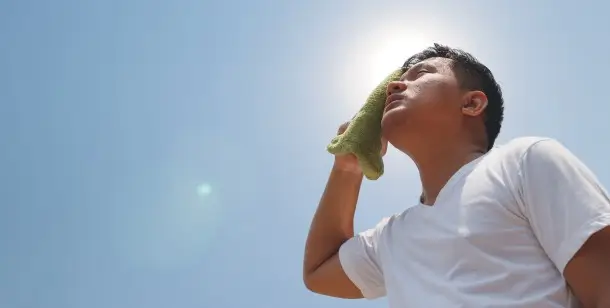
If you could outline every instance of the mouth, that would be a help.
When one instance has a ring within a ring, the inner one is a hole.
[[[402,101],[400,100],[396,100],[386,105],[384,109],[384,113],[387,112],[397,106],[401,104]]]
[[[404,95],[400,94],[392,94],[388,96],[385,102],[385,106],[384,111],[386,111],[396,105],[401,103],[406,97]]]

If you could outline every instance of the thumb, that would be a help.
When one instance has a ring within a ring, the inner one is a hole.
[[[386,139],[382,137],[381,140],[381,154],[382,156],[386,154],[388,145],[388,143],[387,139]]]

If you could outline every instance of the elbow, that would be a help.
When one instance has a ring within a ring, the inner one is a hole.
[[[304,285],[307,289],[308,290],[312,292],[317,293],[315,289],[315,285],[312,280],[310,274],[305,272],[303,275],[303,283]]]
[[[315,290],[319,288],[319,279],[317,279],[317,270],[319,269],[319,265],[315,267],[315,263],[307,262],[311,260],[306,259],[303,265],[302,280],[305,287],[310,291],[316,293],[320,293]]]
[[[304,277],[303,281],[305,288],[311,292],[312,292],[316,293],[315,292],[311,283],[305,278]]]
[[[320,280],[316,278],[316,274],[313,272],[305,272],[303,276],[303,283],[307,290],[308,290],[313,293],[317,294],[326,295],[323,291],[324,287]]]

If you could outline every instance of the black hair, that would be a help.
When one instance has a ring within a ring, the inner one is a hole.
[[[424,60],[438,57],[452,59],[452,68],[458,79],[462,87],[469,90],[476,90],[484,92],[488,99],[488,104],[484,112],[484,122],[486,131],[488,152],[493,147],[496,139],[500,131],[504,115],[504,105],[501,88],[495,80],[493,75],[489,69],[470,54],[460,49],[456,49],[436,43],[434,45],[410,57],[403,65],[403,69],[408,69],[415,64]]]

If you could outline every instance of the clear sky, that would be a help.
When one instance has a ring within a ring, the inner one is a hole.
[[[487,64],[503,87],[506,101],[506,122],[498,142],[525,135],[557,137],[597,173],[603,183],[610,183],[608,164],[610,118],[609,4],[601,2],[547,1],[382,1],[227,1],[61,0],[53,1],[3,0],[0,9],[0,308],[73,308],[266,307],[325,308],[386,307],[386,301],[338,300],[312,294],[302,285],[301,270],[304,241],[333,159],[324,149],[340,123],[350,118],[376,83],[411,54],[435,41],[463,48]],[[364,183],[356,220],[358,231],[372,226],[382,218],[414,204],[420,189],[417,172],[409,160],[391,150],[386,159],[386,174],[378,181]]]

